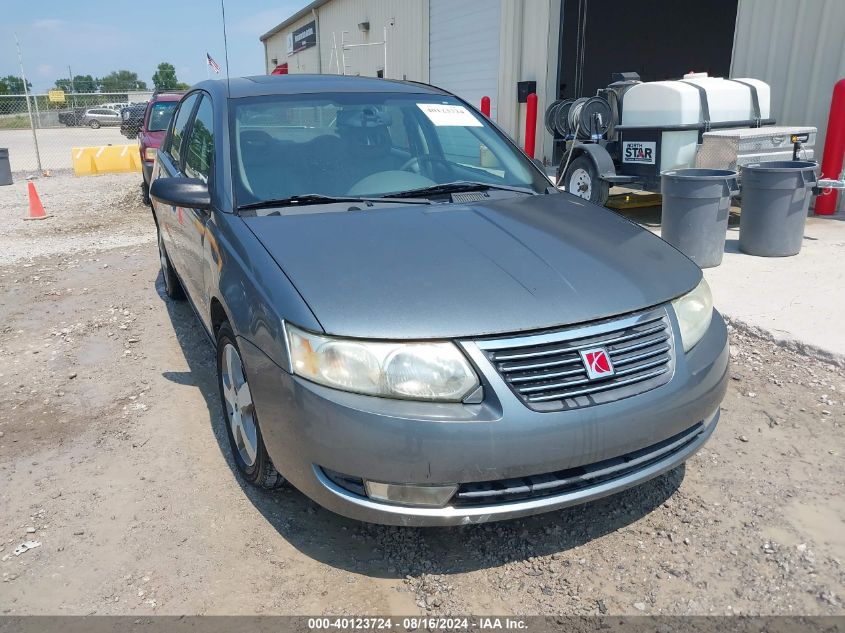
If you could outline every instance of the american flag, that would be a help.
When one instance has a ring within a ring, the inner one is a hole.
[[[207,62],[208,66],[210,66],[215,73],[219,74],[220,72],[220,67],[218,63],[207,53]]]

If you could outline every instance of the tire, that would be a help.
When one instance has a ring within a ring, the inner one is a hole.
[[[162,277],[163,277],[165,293],[170,299],[179,301],[185,298],[184,291],[176,273],[170,261],[166,251],[161,230],[159,226],[158,233],[158,245],[160,258]]]
[[[91,129],[99,129],[100,125],[99,121],[95,120],[91,120],[88,124]]]
[[[603,207],[607,201],[609,193],[609,184],[605,181],[600,179],[595,164],[587,155],[580,155],[572,160],[568,165],[561,184],[565,187],[566,191]]]
[[[221,403],[228,436],[233,458],[241,475],[251,484],[264,489],[273,489],[281,487],[285,481],[273,464],[266,450],[245,373],[243,361],[233,332],[229,324],[225,322],[217,329],[217,372]]]

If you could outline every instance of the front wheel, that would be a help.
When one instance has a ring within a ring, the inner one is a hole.
[[[227,432],[234,460],[241,475],[251,484],[267,489],[277,488],[284,484],[284,479],[275,468],[266,450],[260,429],[254,403],[246,375],[243,361],[233,332],[229,324],[224,322],[217,331],[217,362],[219,389]]]
[[[561,183],[565,188],[567,192],[596,204],[603,206],[607,201],[609,193],[609,184],[604,180],[600,179],[595,165],[589,157],[582,155],[572,160],[567,167]]]
[[[89,127],[93,129],[97,129],[100,128],[100,123],[96,120],[91,120],[89,123]]]

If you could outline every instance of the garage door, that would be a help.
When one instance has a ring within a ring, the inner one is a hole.
[[[454,93],[479,108],[482,96],[491,97],[491,115],[494,121],[496,114],[499,58],[500,24],[500,0],[430,0],[430,83]]]

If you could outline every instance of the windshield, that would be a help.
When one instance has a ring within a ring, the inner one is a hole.
[[[461,181],[481,182],[493,185],[521,187],[543,193],[550,183],[483,117],[472,112],[454,97],[426,94],[337,93],[314,95],[275,95],[235,100],[232,112],[234,177],[238,205],[242,205],[306,194],[334,196],[380,196]]]
[[[170,102],[160,102],[153,104],[150,114],[148,127],[148,131],[162,131],[166,130],[176,107],[179,102],[174,101]]]

